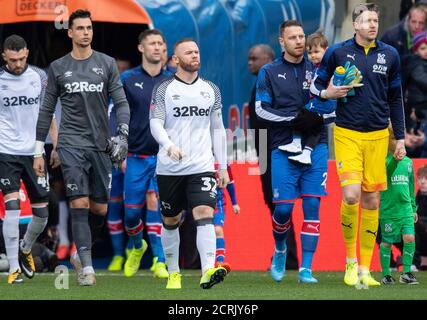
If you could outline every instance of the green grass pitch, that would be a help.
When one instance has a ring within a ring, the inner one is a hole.
[[[346,300],[408,299],[412,300],[427,299],[427,272],[419,272],[415,275],[421,284],[411,286],[397,283],[393,286],[372,287],[367,290],[358,290],[343,284],[343,272],[315,272],[314,275],[319,279],[319,284],[298,284],[296,271],[288,271],[285,278],[281,283],[277,283],[272,280],[268,272],[243,272],[233,271],[226,278],[224,282],[208,290],[202,290],[199,286],[200,276],[197,270],[184,270],[182,280],[183,289],[179,290],[165,290],[166,280],[153,278],[152,274],[147,270],[140,271],[134,278],[126,278],[120,273],[107,272],[103,270],[97,270],[97,284],[93,287],[79,287],[76,282],[75,272],[70,271],[68,289],[56,289],[55,283],[66,285],[66,281],[59,281],[58,274],[50,273],[38,274],[32,279],[24,279],[24,283],[15,285],[8,285],[5,273],[0,276],[0,290],[2,294],[2,300],[8,299],[13,300],[38,299],[49,300],[70,300],[74,299],[83,300],[212,300],[218,299],[223,300],[318,300],[341,299]],[[381,275],[374,272],[374,276],[378,281]],[[393,276],[398,280],[398,273]]]

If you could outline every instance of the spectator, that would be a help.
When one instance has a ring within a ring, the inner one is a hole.
[[[418,266],[420,270],[427,270],[427,165],[425,165],[419,169],[417,173],[419,188],[416,198],[418,221],[415,226],[416,252],[416,256],[418,252],[421,256],[421,261],[419,266]]]
[[[408,61],[407,66],[404,72],[404,78],[406,78],[407,88],[407,107],[410,111],[410,115],[406,121],[407,123],[408,133],[405,140],[406,145],[409,149],[409,155],[413,157],[427,157],[427,146],[425,136],[427,132],[427,45],[427,31],[417,33],[413,40],[413,49],[414,53]]]
[[[426,27],[427,9],[427,4],[423,3],[419,3],[412,6],[405,18],[401,20],[398,24],[393,26],[387,30],[386,30],[381,39],[384,42],[396,48],[401,58],[411,53],[411,49],[413,45],[413,36],[419,32],[423,31]]]
[[[411,56],[411,51],[413,44],[413,36],[418,33],[425,30],[426,26],[427,12],[427,3],[418,3],[412,6],[405,18],[401,20],[398,24],[386,30],[381,39],[384,42],[394,47],[398,52],[401,60],[402,72],[405,72],[405,67],[410,60],[406,60]],[[407,122],[407,127],[410,127],[410,117],[411,111],[407,106],[404,94],[405,110],[405,119]],[[402,87],[402,92],[406,93],[406,80],[403,76]],[[413,156],[410,153],[409,156]]]

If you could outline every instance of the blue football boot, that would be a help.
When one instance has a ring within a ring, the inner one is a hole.
[[[271,268],[270,268],[272,279],[278,282],[279,282],[284,278],[285,274],[285,270],[286,258],[287,254],[285,249],[285,251],[275,251],[272,261]]]
[[[299,271],[299,282],[302,283],[318,283],[318,280],[313,277],[312,275],[312,271],[309,269],[304,268]]]

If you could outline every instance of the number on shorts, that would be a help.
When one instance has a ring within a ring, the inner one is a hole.
[[[38,177],[37,178],[37,184],[41,186],[48,192],[50,191],[50,187],[48,181],[48,177],[46,173],[46,176]]]
[[[215,191],[216,193],[216,179],[215,179],[211,177],[202,177],[203,182],[204,186],[200,189],[203,191]]]
[[[323,181],[321,184],[324,188],[326,188],[327,174],[327,172],[324,172],[323,175],[324,180]]]
[[[45,176],[41,176],[43,177],[38,177],[37,180],[37,184],[41,185],[44,188],[48,187],[47,186],[47,181]]]
[[[110,174],[108,175],[109,179],[108,189],[111,190],[112,186],[112,174]]]

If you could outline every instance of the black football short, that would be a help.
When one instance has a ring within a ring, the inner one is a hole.
[[[161,214],[167,217],[173,217],[178,215],[183,210],[192,209],[201,205],[205,205],[214,208],[216,207],[216,181],[214,172],[207,172],[196,174],[179,176],[165,175],[157,175],[157,179],[161,206]]]
[[[12,155],[0,153],[0,188],[4,195],[15,192],[19,192],[21,183],[21,178],[24,183],[29,198],[31,203],[39,203],[48,202],[48,197],[49,187],[48,176],[42,177],[37,177],[33,168],[33,163],[34,157],[32,156]],[[45,171],[47,173],[46,168]]]
[[[88,197],[95,202],[100,203],[108,203],[111,187],[111,182],[112,176],[111,172],[112,166],[109,156],[104,152],[94,150],[65,147],[62,147],[57,150],[61,163],[61,167],[64,179],[66,191],[66,195],[69,200],[72,200],[83,197]]]

